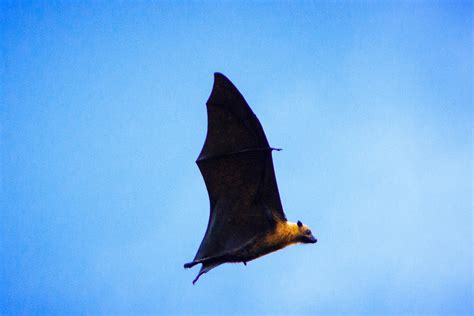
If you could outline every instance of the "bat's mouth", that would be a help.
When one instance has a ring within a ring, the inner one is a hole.
[[[309,243],[314,243],[312,244],[317,243],[317,239],[313,236],[312,236],[308,238],[307,241]]]

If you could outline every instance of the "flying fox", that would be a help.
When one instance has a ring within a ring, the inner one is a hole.
[[[203,264],[193,283],[194,285],[201,275],[224,263],[242,263],[246,265],[249,261],[298,243],[316,243],[317,239],[313,235],[311,229],[299,221],[295,223],[287,221],[279,195],[271,153],[282,149],[270,147],[260,122],[238,90],[227,77],[220,73],[215,73],[212,91],[207,103],[208,128],[204,145],[196,161],[206,185],[210,202],[210,214],[206,232],[193,261],[185,264],[184,268],[190,268],[198,264]]]

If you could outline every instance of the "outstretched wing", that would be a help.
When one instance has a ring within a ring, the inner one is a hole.
[[[210,203],[210,216],[206,233],[194,260],[216,256],[240,247],[258,235],[266,233],[273,228],[277,219],[286,221],[280,199],[275,176],[271,154],[273,149],[269,145],[260,122],[252,111],[243,97],[234,85],[223,74],[215,73],[213,90],[207,102],[208,128],[205,144],[196,162],[204,178],[209,195]]]

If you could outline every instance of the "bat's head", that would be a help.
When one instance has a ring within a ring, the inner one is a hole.
[[[299,242],[304,243],[315,243],[318,241],[317,240],[313,235],[310,228],[302,223],[303,222],[299,221],[297,222],[298,232],[298,236],[297,238]]]

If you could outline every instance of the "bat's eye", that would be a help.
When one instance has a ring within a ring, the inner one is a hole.
[[[311,235],[311,230],[306,230],[305,233],[307,235]]]

